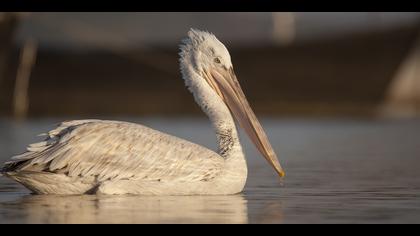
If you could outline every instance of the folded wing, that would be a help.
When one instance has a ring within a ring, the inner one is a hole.
[[[207,181],[217,176],[223,168],[224,159],[216,153],[204,147],[176,137],[137,124],[113,121],[91,120],[77,120],[63,123],[57,128],[49,132],[46,139],[42,142],[30,145],[25,153],[14,157],[6,163],[2,170],[4,172],[13,172],[26,171],[59,173],[76,178],[90,178],[94,177],[97,182],[115,179],[135,179],[164,181],[168,180]]]

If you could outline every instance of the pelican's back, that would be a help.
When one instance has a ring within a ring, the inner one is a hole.
[[[188,141],[136,124],[124,122],[95,120],[79,120],[61,123],[56,129],[49,132],[45,141],[30,145],[25,153],[14,157],[6,163],[2,170],[5,175],[21,183],[36,193],[46,193],[79,194],[92,191],[106,181],[127,180],[138,180],[154,182],[184,181],[193,183],[199,181],[210,181],[219,175],[223,169],[224,159],[216,153],[206,148]],[[66,186],[67,182],[72,186]]]

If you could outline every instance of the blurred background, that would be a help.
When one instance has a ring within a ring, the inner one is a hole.
[[[201,112],[182,82],[178,66],[178,45],[191,27],[213,32],[230,50],[237,75],[252,106],[258,115],[277,116],[417,117],[420,113],[420,13],[276,13],[0,13],[0,116],[21,119],[28,117],[59,117],[66,116],[89,117],[114,115],[129,116],[155,115],[160,116],[195,116]]]

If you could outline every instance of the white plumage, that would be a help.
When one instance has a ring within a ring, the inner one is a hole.
[[[2,173],[15,180],[34,192],[40,194],[80,194],[91,193],[114,194],[173,195],[233,194],[242,191],[246,181],[247,171],[246,162],[239,140],[232,113],[233,113],[262,153],[281,175],[281,168],[276,159],[261,127],[250,109],[246,100],[242,104],[240,100],[245,98],[234,76],[230,56],[226,48],[211,33],[194,30],[190,30],[189,36],[181,47],[180,59],[181,71],[186,84],[194,95],[196,101],[209,117],[215,129],[219,145],[218,153],[196,144],[152,129],[138,124],[115,121],[93,120],[80,120],[64,122],[47,134],[43,142],[31,144],[25,153],[14,157],[3,166]],[[217,84],[222,77],[233,83],[232,88]]]

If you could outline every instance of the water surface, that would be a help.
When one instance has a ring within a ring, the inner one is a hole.
[[[98,196],[94,195],[74,196],[43,196],[31,195],[29,191],[4,177],[0,177],[0,223],[420,223],[420,120],[387,121],[355,120],[289,120],[263,119],[262,122],[287,174],[284,180],[280,181],[249,141],[241,134],[249,166],[249,176],[245,190],[242,194],[227,196],[144,197],[138,196]],[[0,123],[0,162],[6,161],[12,154],[20,153],[28,143],[40,140],[35,136],[52,128],[60,120],[54,119],[32,120],[22,123],[17,123],[2,119]],[[159,119],[155,118],[143,119],[119,119],[135,121],[215,149],[215,137],[206,119]]]

